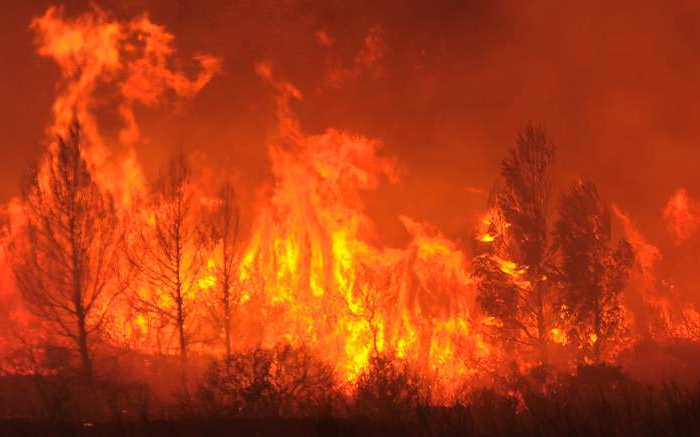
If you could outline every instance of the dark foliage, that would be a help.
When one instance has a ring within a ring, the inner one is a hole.
[[[373,419],[385,417],[402,422],[410,421],[413,413],[418,407],[429,405],[429,397],[427,392],[429,385],[408,363],[397,358],[392,354],[379,354],[371,357],[368,367],[358,378],[354,392],[354,407],[357,413],[366,417]]]
[[[581,179],[573,185],[569,191],[562,196],[560,207],[560,219],[556,226],[556,235],[561,257],[559,279],[561,283],[560,296],[564,317],[568,322],[568,336],[593,362],[598,363],[602,360],[605,347],[616,340],[623,328],[623,316],[619,296],[626,284],[634,259],[633,249],[627,241],[621,239],[615,248],[611,247],[612,232],[609,210],[600,198],[594,183]]]
[[[198,416],[259,418],[264,417],[303,417],[320,414],[329,408],[334,392],[334,382],[332,369],[309,353],[306,348],[296,348],[289,345],[280,345],[272,349],[258,348],[248,352],[234,352],[228,359],[213,361],[192,400],[184,405],[186,413]]]
[[[279,435],[300,436],[336,435],[357,436],[401,435],[406,436],[535,436],[583,435],[588,436],[692,436],[700,434],[700,388],[689,390],[668,382],[659,386],[645,386],[631,379],[614,366],[581,366],[575,375],[554,378],[545,385],[530,385],[522,380],[516,389],[485,389],[466,394],[461,402],[448,406],[432,406],[416,401],[410,390],[399,389],[396,393],[405,401],[398,403],[386,400],[391,409],[381,410],[372,407],[370,416],[361,402],[340,414],[307,414],[314,409],[313,402],[306,404],[304,399],[273,395],[262,401],[251,390],[217,389],[219,397],[225,392],[228,400],[220,405],[241,405],[229,395],[234,392],[246,393],[247,398],[243,402],[258,406],[245,414],[227,409],[199,410],[196,416],[187,414],[167,419],[153,419],[147,416],[126,416],[98,419],[68,414],[50,418],[9,416],[3,411],[0,427],[1,435],[96,436],[124,435],[145,436],[244,435],[267,436]],[[299,405],[292,409],[278,408],[284,404],[272,399],[285,399]],[[0,378],[0,390],[18,382]],[[286,414],[260,416],[261,408]],[[385,379],[402,382],[398,386],[407,383],[404,377]],[[385,373],[396,375],[394,370]],[[383,364],[376,364],[386,370]]]
[[[500,180],[491,197],[491,221],[488,231],[491,237],[487,244],[478,244],[474,261],[474,277],[479,280],[477,301],[484,312],[500,322],[493,328],[509,350],[517,343],[524,344],[535,350],[541,363],[547,363],[548,315],[551,311],[547,278],[550,270],[550,236],[548,220],[551,180],[554,158],[554,147],[548,139],[544,128],[528,123],[519,134],[516,146],[502,162]],[[514,268],[522,272],[522,280],[515,281],[503,272],[497,259],[514,263]]]

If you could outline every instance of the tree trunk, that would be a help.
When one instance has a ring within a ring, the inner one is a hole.
[[[176,322],[178,334],[179,344],[179,349],[183,374],[185,370],[187,358],[187,347],[185,331],[185,319],[181,286],[178,285],[178,288],[176,292],[176,297],[177,313]]]
[[[601,352],[600,348],[601,340],[601,314],[600,301],[600,297],[598,296],[595,301],[594,327],[595,340],[593,345],[594,349],[594,362],[596,365],[600,364]]]
[[[83,299],[83,274],[81,252],[81,248],[78,243],[79,239],[77,235],[76,224],[76,194],[79,176],[79,161],[77,158],[73,165],[73,182],[76,186],[71,186],[69,213],[70,242],[72,262],[72,268],[73,304],[76,317],[78,332],[76,340],[80,356],[82,375],[88,382],[92,380],[92,365],[89,353],[87,328],[86,323],[87,313],[86,315]]]
[[[224,297],[223,295],[224,316],[225,346],[226,350],[226,359],[230,359],[231,355],[231,318],[230,297],[230,293],[229,282],[228,277],[224,283]]]
[[[186,368],[187,354],[187,346],[185,332],[185,313],[183,297],[182,270],[182,258],[184,250],[182,246],[181,231],[183,216],[181,203],[182,199],[178,196],[177,215],[175,226],[174,238],[175,248],[175,267],[174,272],[176,276],[176,286],[175,293],[177,309],[176,322],[179,340],[179,344],[182,374],[184,378]]]
[[[537,301],[537,317],[538,339],[538,344],[540,359],[540,364],[545,367],[548,364],[547,347],[547,336],[546,325],[544,317],[544,300],[542,286],[540,280],[535,282]]]
[[[78,316],[78,330],[79,332],[77,340],[81,360],[82,374],[86,381],[91,381],[93,376],[92,361],[89,352],[88,341],[88,337],[85,320],[85,315],[81,312]]]
[[[88,334],[86,324],[87,317],[83,303],[81,283],[82,276],[79,264],[79,258],[77,254],[77,249],[73,249],[73,261],[74,265],[73,270],[73,305],[76,316],[77,327],[78,331],[77,336],[75,340],[77,344],[81,362],[81,368],[83,376],[88,382],[92,379],[92,364],[89,352],[88,339]]]

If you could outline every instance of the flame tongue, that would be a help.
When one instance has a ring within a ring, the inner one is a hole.
[[[337,363],[338,375],[352,381],[364,370],[373,353],[390,352],[401,358],[409,358],[432,372],[453,376],[466,374],[465,362],[456,358],[457,348],[472,347],[484,352],[483,340],[471,337],[468,306],[472,288],[463,252],[437,232],[406,217],[400,218],[414,241],[405,249],[378,248],[369,242],[372,224],[363,211],[361,192],[375,189],[382,179],[396,180],[397,173],[392,161],[379,155],[380,141],[331,129],[317,135],[304,134],[289,102],[303,96],[293,85],[275,78],[270,64],[259,64],[256,71],[277,92],[278,137],[268,145],[275,187],[255,218],[250,240],[240,257],[236,287],[240,289],[238,333],[238,346],[271,345],[281,342],[308,345],[329,362]],[[200,72],[192,78],[171,67],[174,36],[144,15],[129,21],[116,20],[98,8],[73,18],[66,18],[63,9],[53,7],[32,21],[38,54],[56,61],[61,70],[60,92],[53,106],[54,119],[49,134],[63,133],[75,117],[82,124],[86,154],[99,186],[115,195],[126,210],[136,192],[147,191],[135,150],[141,133],[134,114],[135,105],[155,106],[171,94],[185,98],[195,96],[220,69],[220,59],[205,55],[197,57]],[[155,317],[115,304],[110,336],[134,347],[158,350],[161,326]],[[98,130],[98,90],[118,99],[115,105],[122,122],[117,141],[107,141]],[[217,292],[216,259],[211,258],[196,281],[195,300]],[[150,294],[159,305],[172,305],[165,291],[138,283],[138,294]],[[155,225],[149,214],[135,214],[144,227]]]
[[[265,328],[264,341],[272,344],[281,340],[311,344],[328,359],[341,364],[339,371],[348,379],[354,379],[367,364],[371,354],[390,349],[402,358],[411,355],[427,364],[444,364],[451,359],[451,334],[467,331],[464,313],[448,310],[458,291],[470,285],[462,254],[447,240],[441,237],[428,237],[421,226],[407,218],[401,218],[415,240],[407,250],[383,250],[368,244],[366,237],[370,230],[370,221],[363,212],[360,191],[374,189],[382,176],[395,178],[395,171],[390,161],[377,155],[381,144],[377,141],[331,129],[320,135],[305,136],[288,108],[288,98],[301,96],[291,85],[273,80],[270,66],[261,66],[258,71],[279,90],[280,142],[289,146],[270,145],[270,152],[275,180],[274,194],[256,221],[251,242],[243,257],[239,275],[247,294],[258,296],[258,302],[273,309],[278,316]]]
[[[81,122],[88,159],[98,170],[95,174],[99,184],[127,204],[135,192],[143,191],[144,183],[141,169],[132,146],[136,143],[140,135],[133,109],[135,102],[151,107],[162,101],[169,90],[179,97],[191,97],[198,93],[220,69],[220,60],[207,54],[196,57],[200,65],[200,73],[193,79],[189,79],[181,72],[168,68],[169,60],[174,52],[172,45],[174,37],[161,26],[155,24],[145,15],[126,22],[114,20],[98,7],[73,19],[65,18],[63,8],[51,7],[41,16],[33,19],[31,26],[36,36],[37,54],[55,61],[61,69],[60,93],[53,104],[54,121],[48,132],[52,136],[63,134],[75,117]],[[109,87],[115,90],[118,97],[118,112],[124,122],[119,134],[119,142],[126,147],[124,156],[115,156],[115,145],[109,146],[99,131],[95,111],[98,105],[95,95],[99,88]]]

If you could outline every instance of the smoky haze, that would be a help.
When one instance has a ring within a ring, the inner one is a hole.
[[[689,1],[673,2],[673,7],[657,2],[587,2],[575,5],[551,1],[525,5],[517,1],[370,2],[244,1],[177,2],[124,0],[100,2],[100,6],[122,20],[146,12],[174,34],[181,69],[194,72],[194,56],[203,51],[224,58],[223,69],[193,100],[135,109],[143,135],[135,147],[148,179],[153,179],[166,156],[178,148],[192,150],[203,173],[238,173],[244,191],[252,199],[257,188],[271,181],[266,140],[276,128],[273,99],[268,86],[255,74],[254,67],[259,61],[270,61],[278,75],[298,87],[304,97],[294,105],[306,133],[333,127],[380,139],[385,145],[382,154],[395,159],[403,172],[398,184],[382,183],[376,191],[366,194],[367,208],[385,244],[400,245],[409,238],[398,218],[401,213],[433,224],[451,239],[469,241],[476,218],[485,210],[488,193],[498,174],[499,164],[523,124],[530,120],[543,123],[557,148],[555,186],[561,191],[578,175],[586,175],[597,183],[604,198],[629,215],[647,239],[662,250],[665,271],[682,285],[693,286],[685,274],[698,247],[694,238],[676,245],[661,215],[670,196],[683,186],[691,199],[700,196],[700,180],[696,173],[700,89],[696,83],[700,62],[699,5]],[[19,195],[19,182],[28,165],[44,150],[59,73],[52,61],[36,55],[30,19],[43,13],[52,2],[38,1],[5,4],[0,22],[0,138],[1,201]],[[106,138],[117,138],[119,120],[108,95],[103,95],[97,117]],[[70,17],[89,9],[88,1],[67,1],[65,10]]]

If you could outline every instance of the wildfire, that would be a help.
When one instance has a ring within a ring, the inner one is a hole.
[[[679,338],[693,340],[700,338],[700,312],[692,301],[680,295],[674,284],[666,280],[657,278],[656,266],[663,257],[660,249],[646,240],[629,217],[614,204],[612,210],[622,224],[626,236],[635,249],[637,267],[633,273],[633,279],[640,293],[644,308],[654,308],[653,314],[636,314],[636,318],[643,320],[649,333],[655,338],[662,340],[670,338]],[[685,190],[680,189],[668,202],[663,212],[663,216],[674,236],[675,243],[679,244],[693,234],[697,219],[691,209],[692,205]]]
[[[379,246],[372,221],[364,211],[363,193],[398,180],[397,163],[384,155],[382,141],[331,127],[315,135],[305,132],[291,107],[293,101],[303,99],[300,89],[277,77],[270,63],[260,63],[254,70],[270,87],[276,100],[277,130],[267,144],[272,176],[269,189],[254,207],[250,231],[236,256],[234,273],[235,348],[272,347],[282,342],[308,347],[327,362],[335,364],[339,378],[352,382],[366,369],[373,355],[387,353],[409,361],[429,376],[451,378],[477,373],[476,363],[496,353],[499,345],[488,335],[489,329],[512,329],[513,324],[498,314],[486,316],[476,310],[473,272],[465,249],[428,224],[406,216],[398,217],[411,239],[405,248]],[[134,110],[137,105],[152,107],[164,101],[169,94],[185,99],[197,95],[221,70],[222,60],[209,54],[195,57],[198,71],[193,78],[174,67],[174,36],[144,15],[129,21],[119,21],[97,7],[75,18],[65,18],[63,9],[52,7],[32,21],[38,55],[54,60],[61,70],[60,92],[53,105],[52,136],[65,130],[75,118],[84,127],[87,158],[100,188],[116,196],[120,216],[131,217],[142,227],[157,234],[157,211],[139,210],[135,200],[149,194],[136,154],[140,133]],[[136,308],[127,300],[111,302],[114,311],[105,326],[114,342],[150,352],[172,352],[173,334],[161,335],[165,310],[172,312],[181,300],[193,305],[191,318],[217,335],[209,306],[224,283],[219,279],[221,247],[209,247],[186,254],[179,261],[191,262],[201,254],[201,263],[182,294],[175,297],[163,286],[142,279],[133,281],[131,296],[156,306],[160,315]],[[530,296],[549,286],[549,269],[523,266],[524,260],[508,250],[510,224],[493,210],[479,221],[475,245],[488,249],[474,258],[487,262],[500,287],[517,296]],[[612,207],[637,255],[635,278],[642,284],[644,305],[656,307],[669,335],[686,338],[699,335],[700,313],[689,304],[675,309],[659,289],[654,266],[661,257],[660,249],[645,240],[624,212]],[[682,188],[668,202],[662,214],[677,244],[693,236],[700,224],[695,205]],[[564,305],[541,317],[538,335],[545,347],[568,344],[580,339],[569,332],[562,315],[570,310]],[[105,138],[98,129],[97,115],[102,109],[96,92],[104,86],[114,91],[116,112],[122,122],[117,138]],[[365,70],[380,62],[384,54],[379,30],[372,29],[356,62]],[[221,208],[222,200],[204,194],[207,189],[195,186],[199,208],[212,211]],[[608,340],[583,330],[583,343],[599,346]],[[18,227],[22,217],[10,204],[11,229]],[[333,44],[328,35],[319,33],[319,39],[326,47]],[[217,354],[222,350],[206,345],[198,350]],[[336,86],[351,75],[347,72],[332,83]],[[557,324],[544,324],[546,316]]]
[[[463,256],[453,243],[405,216],[401,220],[415,239],[408,249],[380,249],[370,245],[371,223],[362,210],[359,191],[375,189],[381,177],[396,179],[392,162],[378,154],[381,142],[331,129],[320,135],[305,135],[289,109],[288,98],[300,98],[301,94],[292,85],[275,80],[270,66],[262,66],[257,70],[280,92],[278,104],[280,121],[279,138],[269,146],[276,184],[273,194],[255,222],[250,243],[243,255],[239,277],[244,288],[259,296],[264,304],[279,310],[280,318],[267,326],[263,338],[265,343],[274,344],[282,338],[313,345],[332,362],[341,363],[341,373],[351,381],[365,368],[371,355],[391,348],[399,357],[410,358],[435,368],[453,365],[453,336],[468,334],[466,307],[459,307],[458,290],[469,290],[470,282]],[[417,322],[427,316],[433,321],[421,327]]]

